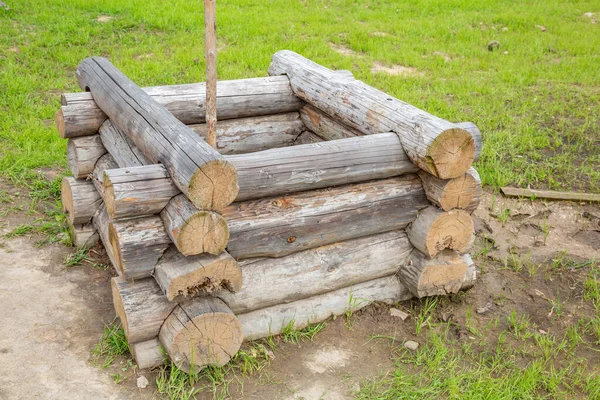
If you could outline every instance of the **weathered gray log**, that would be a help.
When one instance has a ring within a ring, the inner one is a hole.
[[[96,163],[100,157],[104,155],[106,151],[98,135],[92,135],[94,136],[89,136],[73,138],[68,140],[67,149],[67,159],[69,168],[75,178],[86,178],[93,170]]]
[[[208,211],[200,211],[191,204],[184,195],[179,195],[171,199],[160,215],[169,236],[180,252],[185,256],[206,253],[216,255],[222,252],[227,245],[229,238],[229,232],[227,221],[220,215],[214,212]]]
[[[129,346],[131,353],[139,369],[149,369],[158,367],[164,364],[167,355],[160,345],[157,337],[146,341],[135,343],[130,343]]]
[[[134,145],[131,139],[113,124],[112,120],[108,120],[99,127],[99,135],[104,146],[113,157],[120,168],[131,167],[154,164]]]
[[[97,232],[109,258],[111,262],[117,273],[121,272],[117,267],[117,262],[116,255],[113,253],[111,243],[109,237],[109,229],[110,219],[106,211],[104,204],[102,204],[98,209],[95,214],[92,221],[93,225]]]
[[[401,285],[396,276],[393,275],[361,283],[320,295],[300,300],[287,304],[281,304],[238,315],[238,319],[242,325],[244,334],[244,340],[253,340],[279,334],[287,327],[292,325],[294,329],[302,329],[308,325],[321,322],[332,316],[344,315],[347,311],[354,312],[367,306],[373,302],[383,302],[389,304],[410,299],[413,295]]]
[[[320,110],[312,106],[307,104],[300,111],[301,118],[307,128],[318,136],[325,140],[334,140],[359,136],[363,136],[363,133],[355,129],[335,120]]]
[[[282,258],[272,258],[252,259],[241,262],[244,279],[243,287],[235,293],[222,291],[217,294],[236,314],[244,313],[278,304],[283,304],[318,295],[396,273],[401,266],[405,265],[413,248],[403,230],[385,233],[328,245],[291,254]]]
[[[418,216],[414,221],[408,231],[408,236],[413,246],[429,257],[434,257],[440,252],[445,249],[449,249],[454,250],[462,254],[468,252],[472,246],[474,239],[474,224],[470,215],[465,211],[459,209],[455,209],[445,212],[434,206],[429,207],[420,211]]]
[[[217,86],[217,112],[219,120],[285,113],[299,110],[305,104],[291,90],[287,77],[266,77],[227,81],[218,81]],[[63,94],[61,99],[63,107],[57,112],[56,125],[62,138],[90,135],[96,133],[102,124],[108,117],[95,102],[90,93],[83,93]],[[205,105],[206,87],[204,83],[151,87],[142,89],[156,101],[162,105],[178,119],[185,124],[196,124],[205,122]]]
[[[173,248],[165,253],[156,266],[154,273],[155,278],[168,300],[188,298],[194,297],[200,294],[204,295],[216,293],[225,288],[230,291],[236,292],[242,289],[242,272],[240,266],[227,252],[223,252],[218,255],[203,254],[195,256],[185,257]]]
[[[479,160],[481,154],[483,142],[482,141],[482,136],[481,132],[477,126],[472,122],[458,122],[454,124],[459,127],[468,131],[472,136],[474,140],[475,146],[475,153],[473,163]]]
[[[238,154],[254,152],[274,148],[284,147],[292,145],[296,139],[305,128],[305,127],[297,112],[290,113],[244,118],[231,120],[219,121],[217,128],[217,149],[220,154]],[[203,124],[189,126],[201,137],[206,138],[206,125]]]
[[[227,156],[226,159],[234,165],[238,172],[240,190],[235,201],[241,201],[285,194],[396,176],[417,172],[418,168],[408,159],[396,134],[391,132],[374,135],[350,138],[269,150],[253,153]]]
[[[118,270],[119,274],[128,279],[136,279],[150,276],[159,260],[170,245],[171,241],[164,228],[161,218],[157,216],[150,216],[111,222],[108,228],[108,232],[111,251],[114,255],[114,267]]]
[[[160,288],[154,279],[150,278],[133,281],[129,281],[122,277],[116,277],[111,279],[111,283],[114,307],[117,315],[120,319],[126,336],[129,343],[135,343],[149,340],[157,337],[161,327],[168,316],[175,307],[177,303],[168,301]]]
[[[403,228],[415,219],[418,210],[428,205],[419,180],[415,175],[405,175],[400,177],[295,194],[282,197],[275,197],[236,203],[224,210],[223,216],[227,219],[230,231],[230,240],[227,248],[230,254],[237,259],[266,256],[271,257],[280,257],[294,252],[337,242]]]
[[[216,34],[216,0],[204,0],[204,42],[205,52],[206,74],[206,114],[207,136],[207,143],[214,148],[216,148],[217,101],[217,57]]]
[[[463,209],[469,212],[474,211],[477,207],[481,198],[482,190],[481,181],[479,175],[472,166],[463,176],[447,180],[438,178],[424,171],[419,172],[427,198],[433,203],[442,209],[446,211],[456,208]]]
[[[405,287],[409,289],[413,295],[419,298],[430,296],[445,295],[458,292],[461,288],[467,272],[467,261],[464,257],[453,251],[449,250],[442,251],[432,259],[428,259],[426,255],[415,249],[405,266],[400,268],[398,276]]]
[[[325,141],[320,137],[310,131],[303,131],[297,138],[294,143],[294,145],[300,145],[316,143],[317,143]]]
[[[166,169],[160,164],[106,170],[103,178],[105,203],[110,216],[116,219],[130,217],[159,214],[174,196],[181,193],[172,181]]]
[[[365,84],[359,81],[346,78],[291,51],[283,50],[274,54],[269,70],[270,75],[288,75],[293,90],[296,95],[341,122],[365,134],[372,134],[392,131],[398,133],[406,153],[417,166],[440,178],[447,179],[457,177],[465,173],[472,163],[475,155],[475,143],[470,133],[449,122],[428,113]]]
[[[92,172],[89,177],[95,188],[100,195],[104,198],[104,177],[105,171],[113,169],[118,168],[118,165],[112,156],[112,155],[107,153],[100,158],[97,162]]]
[[[99,240],[99,236],[95,228],[92,223],[85,223],[87,224],[75,225],[69,224],[69,229],[73,244],[77,248],[89,248],[95,246]]]
[[[68,215],[69,222],[73,225],[79,225],[89,223],[102,202],[102,199],[92,182],[82,179],[76,179],[72,177],[63,177],[61,187],[61,196],[63,209]]]
[[[206,365],[222,366],[229,362],[239,349],[243,341],[242,327],[238,319],[225,303],[219,299],[211,297],[201,297],[178,305],[167,318],[160,330],[159,339],[174,364],[185,372],[198,371]]]
[[[90,90],[96,103],[110,118],[114,125],[129,136],[141,152],[154,163],[162,163],[169,171],[171,177],[180,190],[200,209],[211,210],[221,210],[234,200],[238,193],[237,176],[234,167],[223,159],[221,155],[197,136],[192,130],[179,121],[165,108],[159,104],[104,58],[92,57],[83,60],[76,72],[81,89]]]

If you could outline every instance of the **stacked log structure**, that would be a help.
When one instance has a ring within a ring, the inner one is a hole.
[[[113,302],[139,368],[158,367],[167,356],[183,370],[227,363],[245,341],[278,334],[291,323],[298,329],[377,301],[391,304],[414,297],[445,295],[472,287],[478,272],[468,253],[473,241],[473,224],[470,214],[478,206],[482,184],[472,164],[481,150],[481,134],[473,123],[450,123],[355,80],[349,71],[332,71],[288,50],[274,54],[268,77],[219,82],[217,89],[217,149],[205,143],[205,84],[140,88],[104,58],[86,58],[76,72],[83,93],[65,94],[55,120],[61,137],[68,139],[67,160],[73,176],[62,179],[63,205],[77,246],[89,247],[101,241],[118,276],[112,278]]]

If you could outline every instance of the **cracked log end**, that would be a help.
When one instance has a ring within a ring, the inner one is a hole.
[[[417,162],[418,166],[435,176],[442,179],[449,179],[458,177],[464,174],[470,167],[474,161],[476,149],[473,137],[467,130],[459,128],[452,128],[444,131],[435,138],[429,147],[425,158],[426,162]]]
[[[169,355],[173,363],[186,372],[197,371],[206,365],[223,366],[234,356],[241,346],[243,339],[242,325],[234,314],[224,302],[219,299],[211,297],[202,297],[178,305],[165,321],[160,331],[159,340]]]
[[[182,226],[177,235],[177,241],[176,245],[179,251],[186,256],[204,253],[208,253],[216,255],[222,252],[225,248],[229,240],[229,229],[226,220],[220,215],[214,212],[204,211],[199,211],[187,219],[187,220]]]
[[[427,259],[425,255],[417,251],[414,251],[407,265],[401,268],[399,272],[399,278],[416,297],[423,297],[456,293],[461,289],[465,280],[469,274],[467,257],[461,256],[451,250],[446,250],[433,259]]]
[[[471,212],[478,206],[482,190],[480,178],[475,169],[471,167],[465,174],[457,178],[447,180],[438,178],[424,171],[419,172],[427,198],[433,203],[446,211],[457,208],[466,210]]]
[[[449,249],[454,250],[462,254],[468,252],[473,243],[474,237],[474,226],[473,221],[469,213],[465,211],[456,209],[445,212],[434,206],[431,206],[421,211],[413,223],[408,233],[411,243],[428,257],[434,257],[440,252],[445,249]]]
[[[220,211],[226,207],[234,201],[238,195],[239,189],[236,168],[230,163],[223,160],[214,160],[204,164],[195,172],[191,178],[189,186],[188,196],[192,203],[200,209]]]

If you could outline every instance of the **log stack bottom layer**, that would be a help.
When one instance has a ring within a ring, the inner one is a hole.
[[[206,143],[204,84],[140,88],[104,58],[86,58],[77,71],[78,84],[92,93],[64,94],[56,120],[60,135],[68,140],[68,164],[73,176],[62,179],[62,202],[75,246],[89,247],[101,242],[118,276],[111,280],[114,307],[124,329],[132,353],[140,369],[160,366],[168,358],[185,372],[195,372],[207,365],[224,366],[246,342],[321,322],[327,318],[359,310],[374,302],[390,304],[416,297],[448,295],[474,286],[478,272],[469,254],[474,239],[473,213],[482,194],[481,179],[472,165],[481,152],[481,133],[473,122],[452,123],[427,113],[358,81],[348,72],[333,71],[285,50],[275,54],[269,70],[271,77],[220,82],[217,91],[218,122],[216,149]]]

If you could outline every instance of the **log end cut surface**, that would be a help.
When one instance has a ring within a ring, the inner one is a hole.
[[[467,130],[459,128],[453,128],[446,130],[436,137],[429,148],[426,159],[428,164],[424,166],[419,166],[436,176],[443,179],[449,179],[458,177],[465,173],[470,167],[474,160],[475,154],[475,143],[472,136]]]
[[[65,133],[65,125],[64,116],[62,108],[60,108],[57,112],[55,118],[55,125],[58,131],[61,138],[66,138]]]
[[[229,231],[226,220],[221,216],[213,212],[199,211],[188,219],[183,225],[179,234],[177,246],[180,252],[186,256],[204,253],[208,253],[216,255],[222,252],[227,245],[229,238]]]
[[[177,306],[166,320],[161,329],[159,336],[160,341],[170,355],[171,359],[178,367],[187,372],[192,369],[196,371],[207,365],[223,366],[234,356],[239,349],[243,340],[242,325],[234,314],[221,300],[210,297],[204,297]]]
[[[188,196],[194,205],[201,209],[220,211],[234,201],[238,195],[239,189],[236,170],[232,164],[223,160],[213,160],[202,165],[193,175],[190,181]]]

